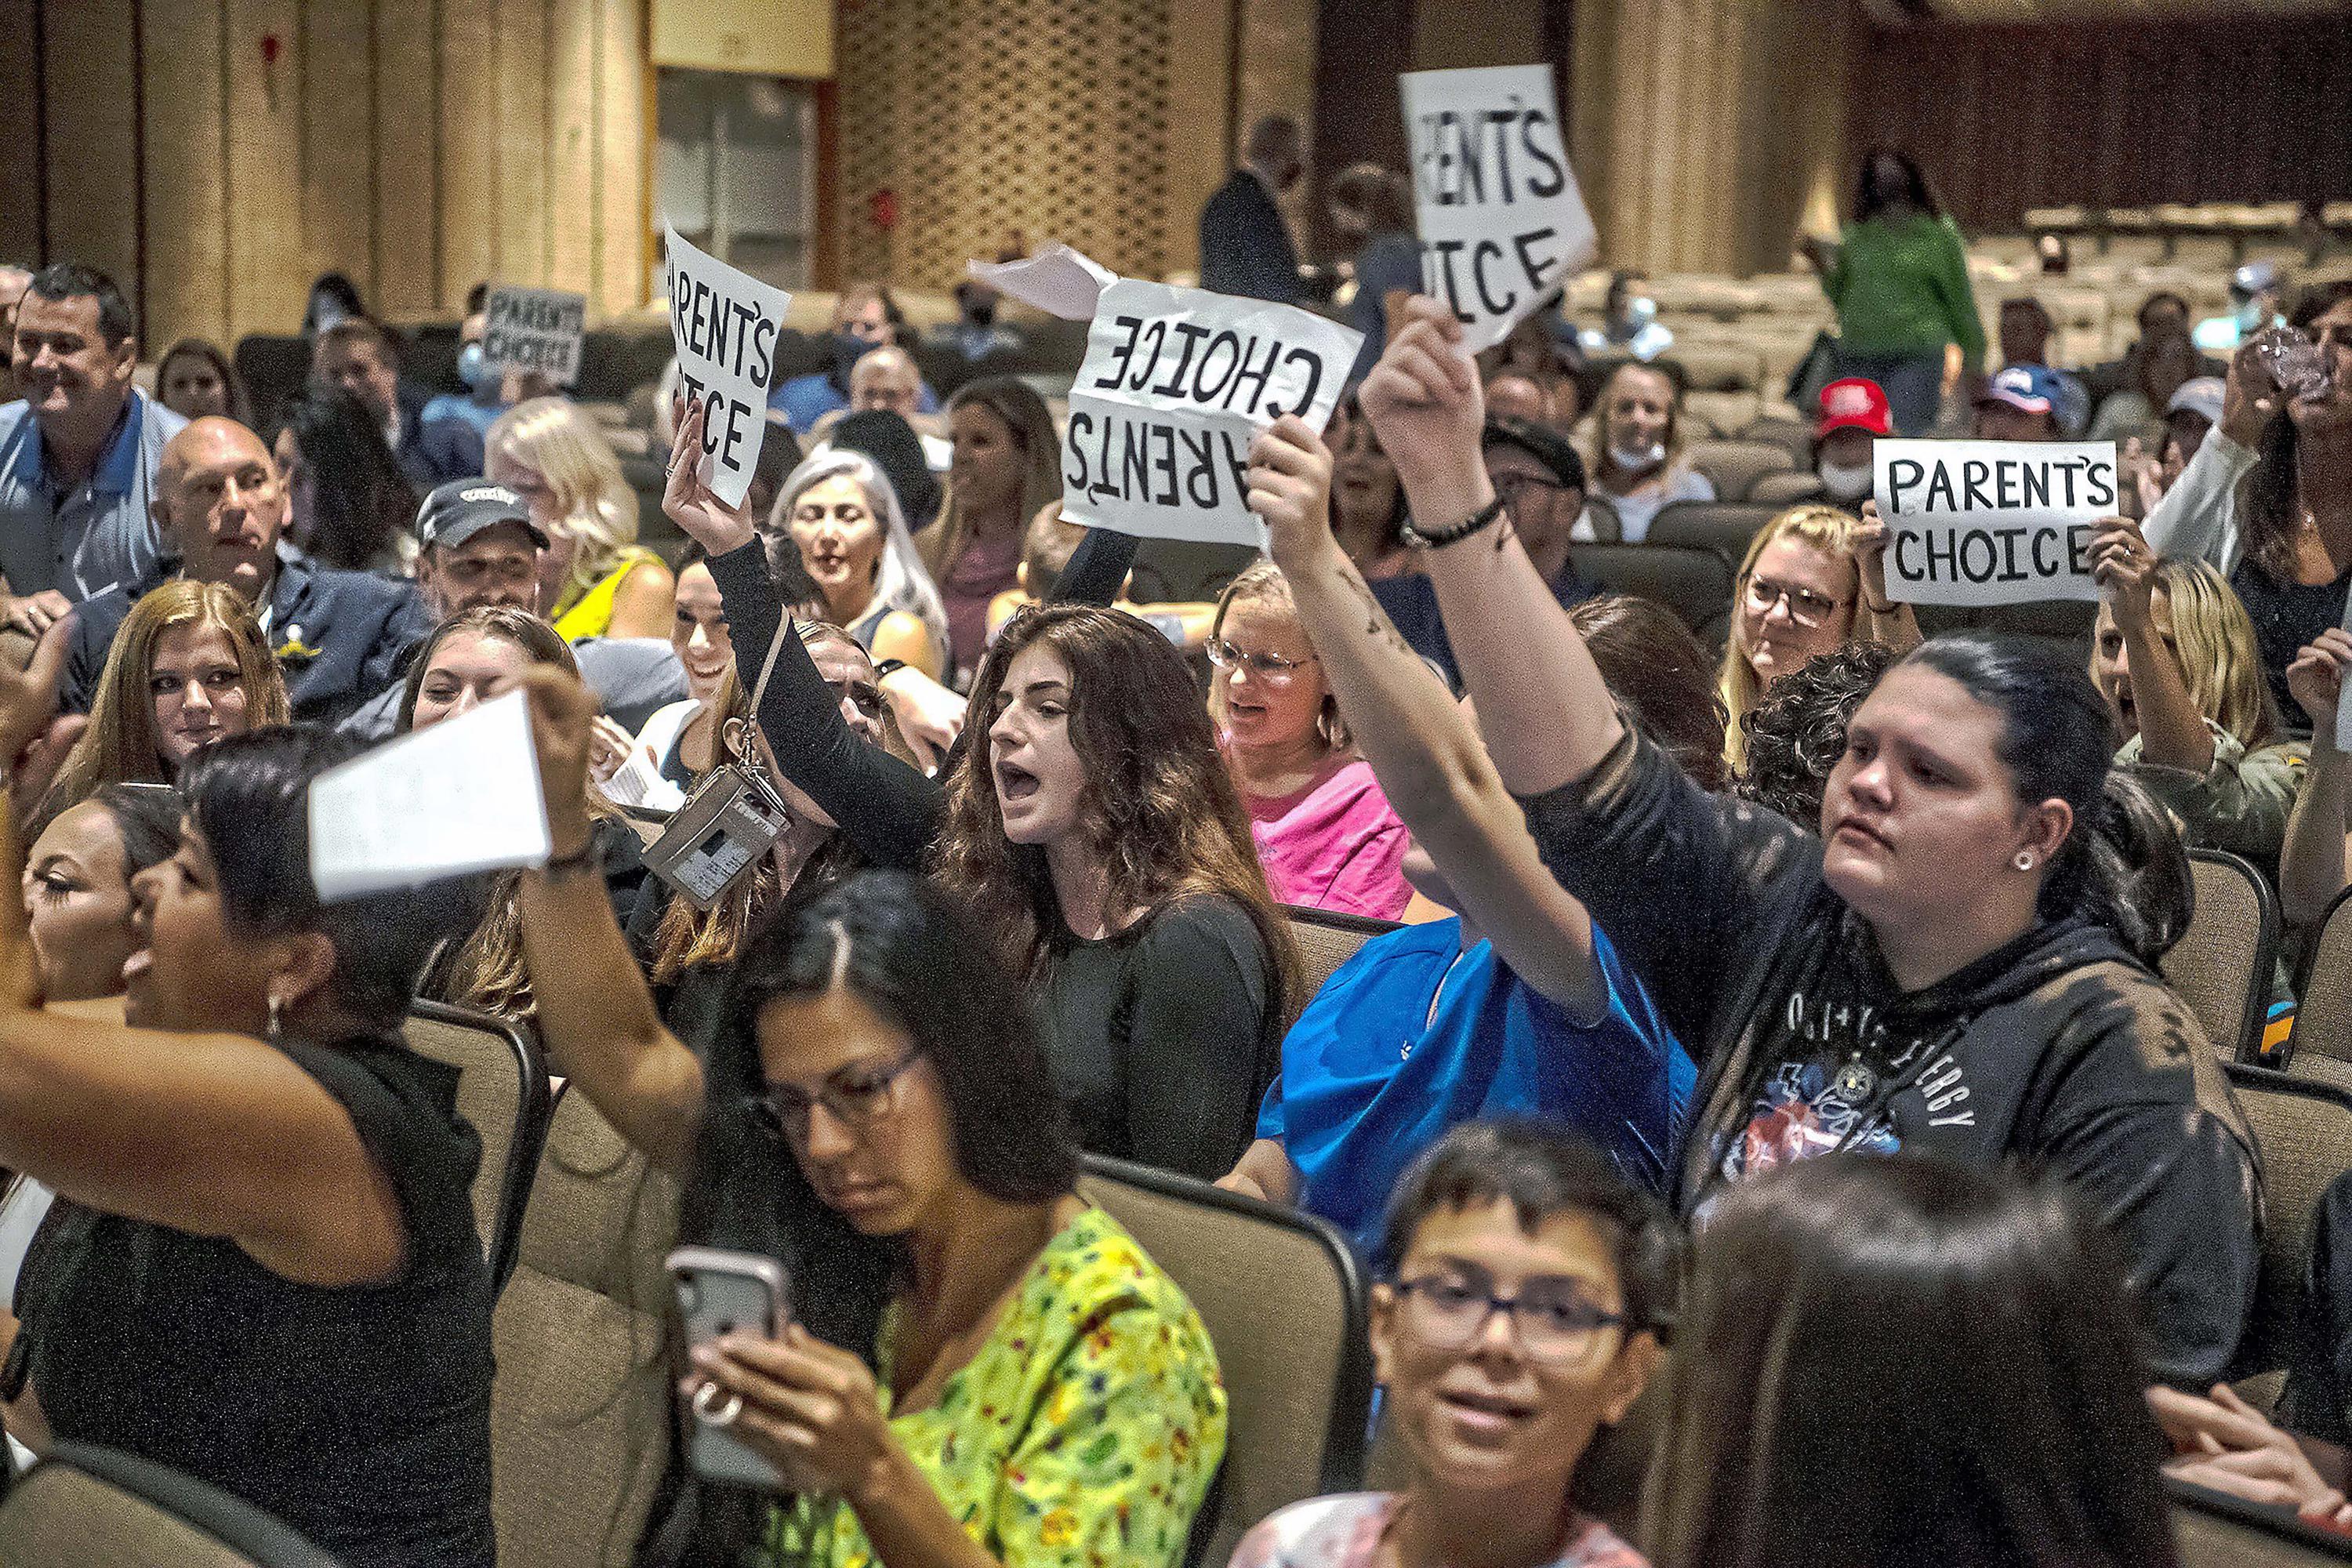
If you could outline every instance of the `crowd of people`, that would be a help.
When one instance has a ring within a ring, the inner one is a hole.
[[[2260,1155],[2210,1041],[2158,969],[2189,918],[2191,845],[2245,856],[2307,928],[2352,884],[2352,781],[2335,717],[2352,656],[2352,282],[2266,296],[2225,360],[2206,360],[2178,296],[2151,296],[2116,365],[2053,368],[2048,312],[2004,307],[1991,364],[1957,227],[1907,158],[1867,157],[1841,244],[1810,247],[1843,332],[1812,400],[1814,486],[1752,536],[1715,646],[1670,610],[1581,577],[1579,541],[1640,546],[1665,507],[1716,494],[1693,461],[1673,340],[1627,270],[1594,326],[1538,315],[1483,356],[1416,281],[1409,186],[1370,164],[1331,184],[1366,349],[1328,430],[1286,415],[1256,436],[1245,479],[1269,549],[1202,602],[1135,603],[1134,539],[1064,520],[1055,408],[1027,380],[986,374],[937,395],[886,289],[840,291],[821,369],[778,384],[752,492],[730,504],[698,476],[706,408],[665,385],[663,514],[688,547],[656,552],[605,431],[560,387],[485,363],[483,300],[468,300],[457,391],[410,386],[395,334],[334,274],[312,290],[310,381],[265,412],[212,344],[172,344],[144,390],[132,308],[111,279],[70,261],[16,275],[0,437],[0,847],[24,889],[0,913],[0,1163],[39,1220],[15,1275],[0,1392],[12,1440],[110,1445],[209,1479],[354,1565],[492,1563],[490,1279],[469,1198],[482,1144],[401,1026],[420,995],[530,1026],[558,1074],[683,1194],[680,1237],[772,1260],[792,1282],[790,1321],[676,1348],[679,1431],[724,1433],[773,1484],[728,1485],[677,1444],[647,1561],[1032,1567],[1181,1562],[1224,1455],[1230,1409],[1214,1342],[1179,1283],[1077,1186],[1083,1153],[1138,1162],[1328,1222],[1371,1271],[1370,1345],[1399,1489],[1300,1500],[1249,1531],[1238,1568],[1714,1568],[1804,1562],[2172,1563],[2165,1473],[2334,1523],[2352,1513],[2290,1436],[2238,1396],[2264,1225]],[[2122,440],[2129,492],[2089,545],[2103,598],[2085,642],[1928,627],[1890,593],[1870,461],[1877,439],[1953,427],[1988,440]],[[439,726],[510,691],[526,698],[551,848],[544,864],[329,903],[310,878],[310,784],[376,742]],[[1298,127],[1269,119],[1202,217],[1205,287],[1313,303],[1277,200],[1303,171]],[[681,880],[655,847],[672,816],[729,789],[771,804],[776,832],[716,889]],[[2352,1306],[2318,1285],[2282,1408],[2319,1435],[2345,1435]],[[1382,922],[1319,986],[1294,935],[1298,910]],[[977,281],[934,343],[982,362],[1019,339]],[[2326,374],[2282,384],[2280,333],[2316,347]]]

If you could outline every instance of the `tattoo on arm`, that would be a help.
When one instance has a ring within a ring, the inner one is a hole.
[[[1366,610],[1367,618],[1363,635],[1384,644],[1391,649],[1415,658],[1420,657],[1396,629],[1381,608],[1376,597],[1352,561],[1344,561],[1340,568],[1343,579]]]

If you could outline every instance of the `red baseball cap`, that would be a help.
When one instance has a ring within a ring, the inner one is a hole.
[[[1821,416],[1816,437],[1824,437],[1839,428],[1860,427],[1880,437],[1893,436],[1891,408],[1885,393],[1874,381],[1860,377],[1851,377],[1831,382],[1821,394]]]

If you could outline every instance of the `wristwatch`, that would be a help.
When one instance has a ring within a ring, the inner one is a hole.
[[[1429,530],[1418,527],[1409,516],[1400,525],[1400,538],[1407,547],[1418,550],[1428,550],[1450,545],[1472,535],[1489,526],[1504,514],[1504,503],[1499,494],[1462,521],[1446,528]]]

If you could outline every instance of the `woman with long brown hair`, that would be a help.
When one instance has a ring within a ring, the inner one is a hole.
[[[938,520],[916,538],[921,560],[946,605],[952,670],[959,675],[975,668],[983,653],[987,605],[996,595],[1014,585],[1027,522],[1045,505],[1061,498],[1059,444],[1050,412],[1039,394],[1016,377],[987,377],[962,386],[949,401],[947,414],[953,451],[947,497]]]
[[[187,760],[223,737],[291,721],[284,682],[249,605],[232,587],[182,579],[166,583],[143,596],[129,612],[113,640],[93,696],[89,725],[62,764],[43,807],[53,810],[86,798],[103,785],[125,783],[172,784]]]

